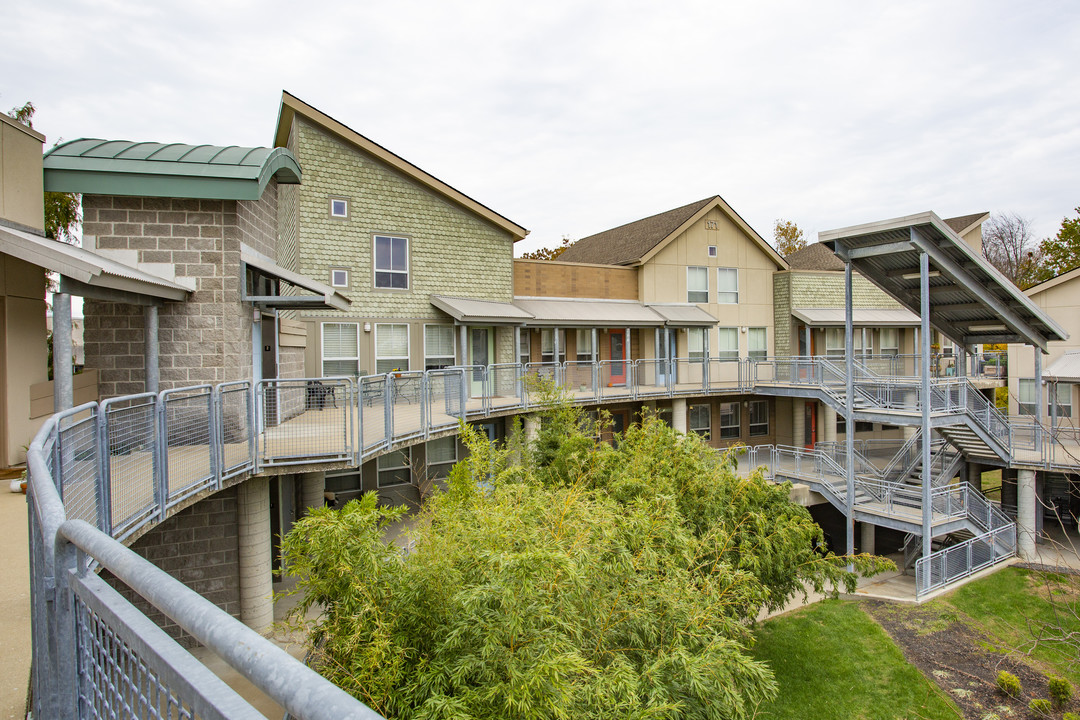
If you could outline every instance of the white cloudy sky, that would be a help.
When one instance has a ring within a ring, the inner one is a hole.
[[[283,88],[531,230],[518,252],[584,235],[719,193],[760,233],[770,238],[774,218],[790,218],[812,232],[932,209],[944,217],[980,211],[1015,211],[1032,219],[1038,236],[1051,235],[1080,202],[1080,4],[1073,1],[859,2],[535,1],[257,2],[206,1],[51,0],[3,3],[0,9],[0,110],[31,100],[39,107],[35,124],[51,141],[81,137],[250,145],[269,145]]]

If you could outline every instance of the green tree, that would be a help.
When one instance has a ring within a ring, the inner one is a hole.
[[[807,243],[803,232],[795,222],[783,219],[776,219],[774,223],[774,245],[781,256],[786,256],[806,247]]]
[[[1060,229],[1055,237],[1043,240],[1040,247],[1043,263],[1039,280],[1049,279],[1080,266],[1080,206],[1074,209],[1078,217],[1071,218],[1067,217],[1063,218]]]
[[[81,220],[80,207],[81,199],[79,194],[44,191],[44,228],[47,238],[73,243],[77,240],[76,233]],[[33,128],[32,121],[36,108],[29,101],[22,106],[14,108],[8,113],[12,118],[28,127]]]
[[[575,242],[568,237],[563,237],[561,246],[553,248],[540,248],[534,251],[524,253],[520,258],[524,259],[555,260]]]
[[[382,531],[403,512],[379,507],[373,492],[339,510],[318,509],[296,524],[283,543],[287,570],[297,576],[301,602],[290,617],[306,631],[310,661],[319,671],[386,716],[400,718],[745,718],[777,690],[768,667],[748,656],[749,628],[763,607],[777,607],[808,583],[816,587],[852,586],[855,578],[843,568],[850,559],[863,573],[882,569],[888,562],[866,556],[839,558],[817,550],[823,535],[805,509],[789,502],[790,485],[771,485],[758,474],[738,478],[729,457],[707,447],[698,436],[678,434],[653,416],[627,431],[615,448],[595,439],[598,425],[563,403],[548,413],[537,441],[527,444],[520,438],[496,447],[466,425],[460,433],[471,453],[452,470],[446,492],[436,493],[413,519],[408,554],[384,543]],[[318,606],[318,619],[304,620]]]

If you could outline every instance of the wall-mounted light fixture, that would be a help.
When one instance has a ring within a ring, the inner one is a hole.
[[[363,328],[364,332],[370,332],[371,330],[371,324],[370,322],[366,322],[363,324]]]

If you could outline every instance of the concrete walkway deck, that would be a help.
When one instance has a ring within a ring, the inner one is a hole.
[[[0,587],[0,657],[4,657],[4,670],[0,677],[0,718],[7,720],[25,717],[31,657],[30,601],[28,527],[28,507],[25,495],[8,491],[9,479],[21,476],[20,470],[0,470],[0,531],[4,552],[0,558],[0,568],[6,581]]]

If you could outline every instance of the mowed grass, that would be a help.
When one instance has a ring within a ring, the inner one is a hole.
[[[968,618],[971,625],[987,635],[989,646],[1000,651],[1031,652],[1031,658],[1043,672],[1061,675],[1080,686],[1080,667],[1076,667],[1080,645],[1080,578],[1010,567],[957,589],[932,603],[951,607]],[[1071,642],[1061,643],[1046,639],[1044,625],[1061,628],[1064,632],[1073,634]],[[1041,642],[1035,643],[1036,637],[1044,637]]]
[[[758,631],[753,656],[768,663],[775,674],[780,693],[773,703],[760,709],[760,718],[803,720],[810,718],[821,720],[838,719],[880,720],[958,718],[961,714],[943,692],[909,663],[885,631],[854,603],[836,600],[829,600],[765,622]]]

